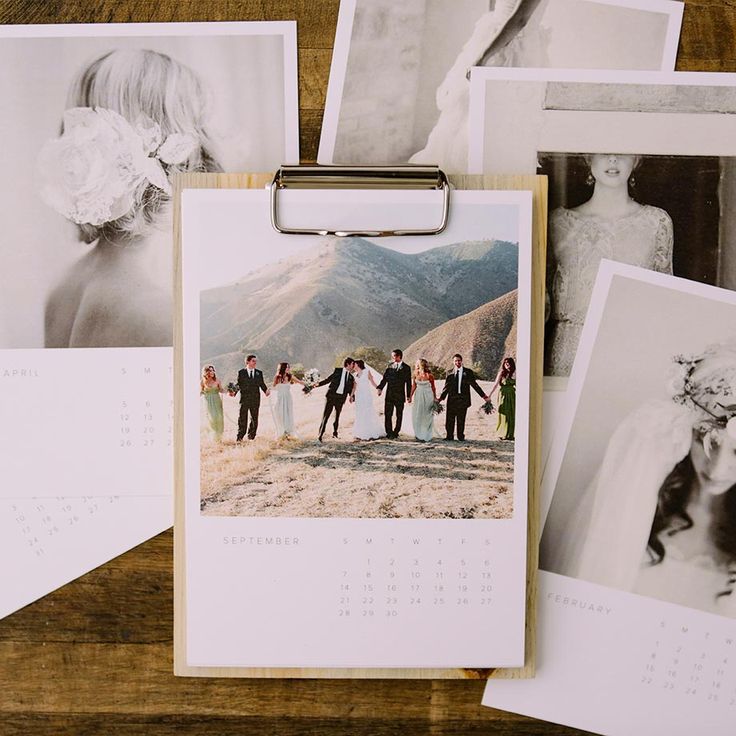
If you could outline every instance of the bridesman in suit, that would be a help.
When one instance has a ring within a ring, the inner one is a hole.
[[[264,382],[263,373],[256,368],[258,358],[251,353],[245,360],[245,368],[239,370],[237,381],[240,395],[240,410],[238,424],[237,442],[241,442],[246,435],[251,440],[255,439],[258,427],[258,423],[260,403],[260,392],[262,391],[266,396],[270,396],[270,391]],[[250,423],[247,422],[250,414]]]
[[[442,401],[447,397],[446,423],[446,440],[450,441],[454,440],[455,430],[457,428],[457,440],[465,441],[465,423],[467,411],[471,404],[471,387],[487,402],[490,397],[484,394],[472,370],[463,366],[463,360],[460,354],[453,355],[454,371],[447,375],[444,387],[438,401]]]
[[[392,353],[393,362],[387,367],[377,388],[379,397],[382,395],[383,388],[387,386],[384,408],[385,426],[387,438],[398,438],[401,428],[405,401],[411,403],[412,374],[409,366],[403,362],[403,352],[399,349],[395,349]],[[395,426],[393,420],[394,411],[396,415]]]
[[[353,401],[352,393],[354,385],[354,378],[352,374],[354,367],[354,361],[350,356],[344,360],[343,367],[336,367],[332,374],[318,383],[317,388],[329,384],[325,399],[325,404],[323,416],[319,431],[318,439],[322,443],[326,425],[334,408],[335,418],[333,426],[333,437],[337,438],[338,434],[340,414],[347,398]]]

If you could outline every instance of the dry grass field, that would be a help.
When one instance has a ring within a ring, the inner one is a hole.
[[[274,426],[268,399],[262,396],[257,440],[235,445],[239,399],[225,396],[225,438],[219,445],[209,436],[204,407],[202,411],[201,506],[203,514],[217,516],[326,517],[361,518],[508,518],[512,515],[514,443],[499,440],[496,433],[497,414],[486,416],[479,412],[480,400],[477,395],[467,417],[465,443],[441,441],[444,434],[444,414],[435,419],[438,439],[430,443],[417,442],[412,435],[410,405],[406,406],[400,439],[357,442],[352,439],[353,406],[347,403],[342,413],[339,439],[332,439],[330,423],[322,445],[316,441],[326,388],[318,389],[306,397],[296,385],[292,389],[298,437],[274,440]],[[376,407],[382,409],[382,399],[375,398]],[[486,392],[491,384],[481,384]]]

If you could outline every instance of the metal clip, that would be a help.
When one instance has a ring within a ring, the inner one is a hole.
[[[450,184],[445,174],[438,167],[409,165],[397,167],[379,166],[353,167],[308,165],[304,166],[282,166],[276,173],[270,186],[271,224],[276,231],[283,234],[335,235],[341,237],[372,237],[437,235],[446,228],[449,216]],[[302,189],[358,189],[443,190],[442,214],[439,225],[424,229],[370,231],[288,228],[281,225],[278,218],[278,192],[285,188]]]

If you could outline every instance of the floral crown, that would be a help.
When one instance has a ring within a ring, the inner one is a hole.
[[[140,186],[147,182],[171,196],[171,187],[163,165],[181,164],[189,158],[199,145],[197,139],[190,134],[174,133],[164,139],[159,124],[141,113],[132,125],[117,112],[104,108],[78,107],[64,111],[62,135],[45,143],[39,152],[38,163],[41,196],[48,205],[75,223],[99,226],[124,216],[134,207]]]
[[[708,347],[702,354],[691,356],[680,354],[673,356],[673,366],[669,382],[669,387],[674,401],[696,412],[703,419],[701,428],[705,430],[706,452],[715,440],[719,430],[725,429],[732,438],[736,439],[736,344],[724,345],[720,344]]]

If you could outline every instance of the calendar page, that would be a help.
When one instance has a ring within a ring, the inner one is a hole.
[[[280,235],[270,225],[268,191],[186,189],[182,193],[183,418],[186,666],[193,667],[366,667],[421,668],[518,666],[524,663],[531,266],[531,192],[453,191],[450,226],[440,236],[377,238]],[[425,227],[439,216],[440,193],[386,191],[286,192],[279,209],[287,226],[372,229]]]
[[[0,111],[5,176],[0,186],[0,218],[5,232],[0,245],[0,521],[0,555],[14,562],[0,573],[0,615],[7,614],[169,527],[173,517],[172,233],[171,178],[181,171],[267,170],[298,158],[296,23],[226,23],[132,24],[22,25],[0,27],[1,95],[12,102]]]
[[[539,599],[540,645],[536,680],[523,683],[492,683],[485,692],[484,704],[614,736],[687,733],[705,727],[708,734],[731,735],[736,711],[736,567],[735,560],[736,419],[736,295],[732,292],[603,260],[567,392],[566,418],[553,446],[543,482],[543,505],[549,506],[541,542]]]

